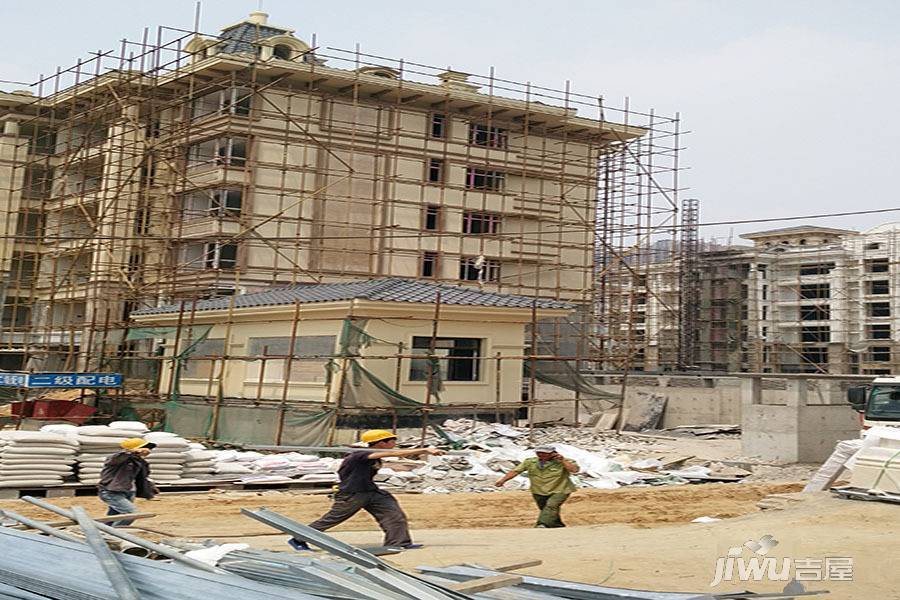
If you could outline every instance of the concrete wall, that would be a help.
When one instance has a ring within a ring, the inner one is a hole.
[[[649,395],[663,396],[668,399],[660,428],[696,424],[738,424],[741,419],[741,396],[740,379],[731,377],[721,377],[635,376],[628,379],[625,395],[626,408]],[[574,393],[549,384],[537,384],[536,396],[539,401],[550,400],[566,400],[556,403],[540,406],[535,409],[535,420],[539,422],[561,419],[570,423],[575,423]],[[765,403],[783,403],[785,399],[783,382],[766,380],[764,384],[766,388]],[[580,422],[587,422],[592,412],[610,407],[609,403],[597,401],[582,401],[578,412]],[[620,377],[597,377],[597,387],[603,391],[618,394],[622,389]]]
[[[787,382],[787,398],[785,403],[777,405],[763,403],[765,392],[762,388],[760,379],[742,380],[742,453],[747,456],[757,456],[763,459],[782,462],[821,462],[830,455],[838,441],[859,437],[860,427],[857,415],[848,404],[820,404],[818,395],[811,392],[808,380],[792,380]]]
[[[629,377],[625,395],[626,409],[639,399],[652,395],[667,397],[667,404],[660,427],[665,428],[683,425],[710,424],[737,424],[742,422],[744,409],[742,383],[748,380],[736,377],[635,376]],[[826,429],[832,426],[830,414],[845,415],[849,409],[844,400],[844,385],[841,381],[806,380],[804,393],[808,400],[805,425],[816,422],[815,428]],[[539,382],[536,387],[537,401],[559,401],[535,407],[535,418],[537,422],[563,419],[565,423],[575,423],[575,392]],[[773,408],[767,412],[760,408],[759,413],[780,422],[778,407],[785,407],[797,395],[796,380],[767,378],[760,381],[762,393],[759,398],[760,406]],[[578,412],[580,422],[587,422],[593,412],[609,407],[610,403],[581,400]],[[597,378],[598,388],[606,392],[617,393],[621,392],[621,378],[608,376]],[[845,431],[843,421],[838,416],[838,431]],[[858,432],[858,423],[854,420],[852,424]]]

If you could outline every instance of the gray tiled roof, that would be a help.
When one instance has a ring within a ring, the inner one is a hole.
[[[442,305],[460,305],[511,308],[531,308],[535,300],[529,297],[480,291],[474,288],[448,285],[408,279],[384,278],[341,283],[315,284],[303,284],[266,290],[261,292],[197,301],[195,306],[190,303],[185,304],[185,311],[196,311],[227,310],[233,304],[234,309],[257,307],[342,301],[354,299],[389,302],[414,303],[435,303],[439,291]],[[181,307],[177,304],[153,308],[141,309],[130,314],[137,316],[180,312]],[[575,305],[561,301],[536,300],[536,308],[547,309],[574,309]]]

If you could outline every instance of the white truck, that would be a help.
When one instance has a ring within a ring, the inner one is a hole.
[[[879,377],[874,379],[870,385],[850,387],[847,392],[847,400],[860,415],[863,430],[876,426],[900,427],[900,377]]]

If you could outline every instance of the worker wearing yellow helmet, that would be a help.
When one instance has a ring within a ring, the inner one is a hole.
[[[369,430],[362,434],[361,441],[367,444],[369,448],[351,452],[345,457],[338,470],[340,481],[331,510],[308,526],[320,531],[325,531],[347,520],[363,509],[374,517],[384,532],[384,547],[408,549],[422,547],[412,542],[406,517],[395,497],[375,484],[374,477],[382,465],[381,459],[391,457],[407,457],[444,454],[442,450],[431,448],[396,449],[397,435],[387,430]],[[288,543],[297,550],[310,550],[304,541],[293,538]]]
[[[145,458],[156,445],[142,438],[129,438],[120,443],[121,451],[107,458],[102,469],[98,489],[98,497],[109,507],[107,515],[128,514],[138,512],[133,502],[135,496],[146,499],[151,499],[159,492],[155,485],[149,478],[150,468]],[[132,520],[121,520],[111,523],[112,526],[126,526],[131,524]]]

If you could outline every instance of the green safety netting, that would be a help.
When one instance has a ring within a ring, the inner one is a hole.
[[[340,358],[331,360],[327,368],[330,381],[341,369],[345,370],[341,393],[341,406],[348,408],[373,408],[416,409],[425,405],[401,394],[360,364],[360,351],[376,341],[394,345],[400,345],[395,342],[379,339],[365,332],[366,320],[344,319],[339,345]],[[432,380],[440,385],[439,376]],[[441,398],[432,390],[438,402]],[[436,374],[437,369],[433,367]]]
[[[182,334],[187,344],[182,351],[172,357],[173,364],[172,375],[174,379],[170,400],[177,401],[180,395],[180,379],[184,364],[202,342],[206,340],[214,326],[206,325],[204,326],[190,326],[185,328]],[[125,337],[127,341],[160,338],[176,335],[179,327],[145,327],[130,329]]]
[[[213,406],[209,405],[170,401],[165,404],[166,416],[164,431],[176,432],[185,437],[207,437],[212,425]]]
[[[221,406],[216,420],[215,437],[216,441],[235,443],[259,443],[266,444],[273,443],[279,420],[279,412],[276,408],[262,407],[251,407]]]
[[[537,355],[569,357],[577,357],[584,353],[582,346],[588,338],[584,329],[590,326],[590,319],[581,311],[577,311],[565,317],[550,319],[543,319],[536,324],[536,329],[533,333],[532,352]],[[526,369],[533,369],[533,374],[536,380],[568,390],[577,392],[585,400],[601,400],[614,404],[619,404],[620,394],[611,393],[600,389],[586,379],[579,371],[574,360],[526,360]]]
[[[350,359],[347,373],[344,379],[341,403],[342,407],[351,408],[377,408],[390,407],[405,413],[404,409],[411,413],[425,405],[403,395],[386,384],[370,371],[366,369],[355,359]]]
[[[290,412],[286,414],[283,425],[281,440],[282,445],[298,445],[321,446],[328,444],[330,432],[335,414],[334,410],[326,410],[321,412],[311,413]]]
[[[294,409],[285,410],[283,417],[278,406],[220,406],[215,421],[215,436],[211,435],[215,411],[212,404],[170,401],[165,404],[166,414],[165,431],[176,432],[185,437],[200,438],[214,437],[216,441],[240,444],[273,444],[279,442],[285,445],[326,445],[333,425],[334,410],[311,412]],[[278,421],[283,418],[281,437],[278,441]]]

